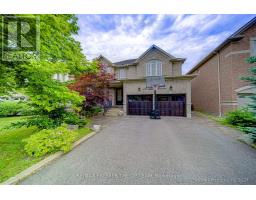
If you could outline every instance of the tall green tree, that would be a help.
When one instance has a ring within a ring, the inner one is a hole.
[[[256,66],[252,66],[249,70],[252,75],[247,77],[242,77],[242,80],[245,80],[251,83],[251,85],[255,86],[256,88]],[[253,95],[252,97],[251,95],[252,101],[251,105],[250,103],[249,106],[254,112],[255,114],[256,112],[256,95]],[[256,62],[256,57],[251,57],[247,59],[247,62],[251,64],[255,64]]]
[[[254,144],[255,142],[256,144],[256,124],[252,124],[251,126],[241,128],[241,130],[247,133],[252,140]],[[251,83],[251,85],[256,87],[256,66],[252,66],[249,70],[250,71],[252,75],[251,76],[243,77],[242,76],[242,80],[245,80]],[[256,117],[256,94],[252,96],[251,95],[252,101],[253,102],[248,105],[251,109],[255,119]],[[256,57],[249,57],[247,60],[247,62],[251,64],[255,64],[256,62]]]
[[[40,29],[40,59],[20,62],[8,62],[0,61],[0,93],[5,93],[16,88],[23,88],[35,107],[40,111],[40,115],[44,115],[54,119],[57,116],[52,113],[56,113],[60,110],[63,110],[67,105],[74,110],[78,110],[80,105],[84,99],[78,93],[67,88],[65,83],[62,83],[53,79],[53,75],[57,73],[61,73],[77,75],[89,71],[95,70],[97,65],[86,60],[86,57],[84,56],[79,42],[75,40],[74,36],[78,34],[79,29],[76,16],[68,14],[69,15],[20,15],[23,16],[30,16],[39,17],[40,21],[39,25]]]

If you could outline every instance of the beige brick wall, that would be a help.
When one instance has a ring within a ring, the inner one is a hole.
[[[160,60],[162,63],[162,72],[164,76],[179,76],[182,74],[181,65],[182,67],[182,62],[173,62],[175,63],[170,62],[170,58],[165,55],[161,53],[157,50],[152,50],[142,58],[136,66],[128,66],[124,69],[126,69],[126,78],[129,79],[137,79],[144,78],[146,75],[146,63],[150,61],[151,60],[155,60],[153,59]],[[119,73],[120,68],[116,67],[115,70],[116,75],[120,74]]]
[[[165,76],[171,76],[172,74],[172,63],[169,62],[169,60],[170,58],[164,55],[158,51],[156,50],[151,50],[146,56],[140,60],[138,65],[137,66],[137,78],[141,78],[146,76],[146,63],[147,63],[151,60],[155,60],[153,59],[160,60],[162,63],[162,74]]]
[[[172,71],[172,76],[181,76],[182,74],[182,69],[181,71],[182,67],[182,63],[180,62],[174,62],[172,66],[173,66]]]
[[[178,80],[172,79],[174,80],[166,80],[166,88],[157,90],[157,94],[186,94],[186,109],[187,117],[191,117],[191,84],[190,80]],[[127,105],[126,103],[127,99],[127,95],[136,95],[149,94],[153,94],[153,90],[150,90],[146,89],[146,84],[145,80],[139,80],[137,81],[128,81],[124,82],[123,87],[123,107],[125,114],[127,111]],[[170,90],[170,86],[172,86],[172,90]],[[139,90],[140,87],[140,92]]]

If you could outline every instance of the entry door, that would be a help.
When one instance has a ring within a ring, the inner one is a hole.
[[[116,88],[116,105],[123,105],[123,89],[122,88],[118,88],[117,90]]]

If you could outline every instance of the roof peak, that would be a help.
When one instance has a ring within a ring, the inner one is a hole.
[[[137,58],[137,61],[141,59],[149,52],[154,48],[155,48],[168,57],[172,59],[175,59],[176,57],[163,50],[163,49],[154,44],[150,46],[142,55]]]

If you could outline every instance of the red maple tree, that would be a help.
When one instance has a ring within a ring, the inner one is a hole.
[[[76,78],[76,81],[68,86],[71,89],[76,91],[80,93],[80,95],[85,96],[85,101],[83,107],[83,109],[97,105],[99,105],[103,107],[107,104],[109,104],[111,96],[110,96],[108,88],[110,84],[114,79],[114,74],[112,73],[107,72],[107,66],[100,63],[98,65],[98,69],[96,73],[92,73],[92,72],[84,74]]]

